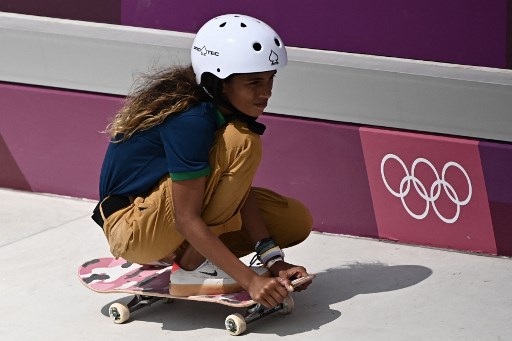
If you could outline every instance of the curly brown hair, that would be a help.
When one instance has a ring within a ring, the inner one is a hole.
[[[182,112],[203,101],[210,100],[196,81],[194,72],[191,66],[174,66],[174,67],[153,73],[144,75],[139,79],[133,92],[128,96],[122,109],[117,112],[111,123],[107,126],[106,130],[116,142],[121,142],[128,139],[138,131],[146,130],[161,123],[170,115],[174,113]]]

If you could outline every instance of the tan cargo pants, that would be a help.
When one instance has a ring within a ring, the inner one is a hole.
[[[307,238],[312,228],[312,218],[307,208],[295,199],[285,197],[266,189],[250,187],[261,158],[261,143],[259,135],[252,132],[243,123],[235,121],[217,132],[209,157],[211,172],[207,179],[202,214],[204,221],[235,255],[241,257],[254,251],[254,243],[241,228],[243,224],[240,211],[250,190],[255,194],[263,218],[270,234],[283,249],[296,244]],[[144,264],[161,260],[173,253],[185,242],[184,237],[175,229],[175,216],[172,195],[172,180],[166,175],[148,195],[131,198],[132,204],[112,214],[104,221],[104,231],[112,253],[116,258],[121,257],[129,261]]]

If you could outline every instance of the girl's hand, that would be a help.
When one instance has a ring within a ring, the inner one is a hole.
[[[290,264],[283,261],[281,262],[275,262],[270,269],[272,275],[278,277],[283,278],[282,284],[288,288],[291,288],[291,281],[298,278],[302,278],[308,276],[307,270],[303,267]],[[297,291],[297,292],[305,290],[311,283],[311,281],[309,281],[289,291]]]
[[[285,280],[284,278],[279,278],[275,277],[269,278],[258,276],[256,276],[252,282],[247,290],[251,297],[255,302],[263,305],[267,308],[273,307],[283,302],[288,295],[289,290],[284,286],[286,285],[285,281],[287,281],[289,286],[289,280]]]

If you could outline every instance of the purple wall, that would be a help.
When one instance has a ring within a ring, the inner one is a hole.
[[[506,41],[507,59],[506,68],[512,69],[512,0],[508,0],[507,3],[507,18],[506,23],[507,21],[506,32],[507,37]]]
[[[3,0],[0,4],[0,11],[6,11],[48,16],[187,32],[195,32],[207,19],[220,14],[237,12],[254,16],[266,21],[278,31],[287,45],[291,46],[432,61],[512,69],[512,0],[495,0],[491,1],[475,0],[397,0],[379,1],[371,0],[307,1],[281,2],[271,0],[247,1],[218,0],[214,1],[194,0],[185,1],[157,0],[81,0],[69,1],[63,0],[35,1]]]
[[[0,11],[49,17],[76,20],[116,24],[121,24],[121,4],[122,0],[49,0],[42,1],[34,0],[2,0],[0,3]]]
[[[500,144],[488,142],[481,142],[479,147],[487,186],[487,193],[492,214],[492,218],[498,254],[503,254],[512,255],[512,145],[508,144]]]
[[[329,1],[323,0],[294,2],[292,7],[289,2],[279,2],[271,0],[262,0],[255,2],[242,2],[224,1],[206,2],[202,0],[192,0],[180,3],[179,10],[176,1],[158,0],[142,2],[135,0],[125,0],[123,4],[122,22],[126,25],[167,29],[176,31],[195,32],[207,20],[213,16],[225,13],[240,13],[255,16],[265,21],[275,28],[287,45],[300,47],[423,60],[438,61],[460,64],[498,67],[505,68],[507,51],[507,0],[484,2],[480,0],[436,0],[420,1],[402,0],[380,1],[370,0],[348,1]]]

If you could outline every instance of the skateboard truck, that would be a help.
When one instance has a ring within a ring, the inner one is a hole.
[[[117,324],[121,324],[125,322],[129,319],[131,313],[141,309],[149,306],[156,302],[168,300],[169,299],[162,297],[140,295],[138,294],[133,297],[131,301],[126,305],[119,303],[113,303],[109,308],[109,315],[112,320]]]
[[[225,321],[225,326],[230,335],[240,335],[246,330],[247,324],[253,322],[276,312],[280,312],[282,314],[288,314],[292,312],[294,308],[294,302],[290,294],[283,300],[283,302],[273,307],[267,308],[260,304],[256,304],[247,308],[246,315],[234,314],[228,316]],[[316,275],[310,275],[310,276],[299,278],[291,282],[292,287],[295,288],[303,284],[312,280]]]
[[[236,336],[241,334],[246,331],[247,324],[253,322],[276,312],[280,312],[282,314],[290,314],[294,307],[294,302],[291,296],[289,294],[282,303],[276,306],[269,308],[267,308],[260,304],[256,304],[250,307],[248,307],[245,316],[237,313],[228,316],[225,320],[225,325],[226,329],[231,335]]]

